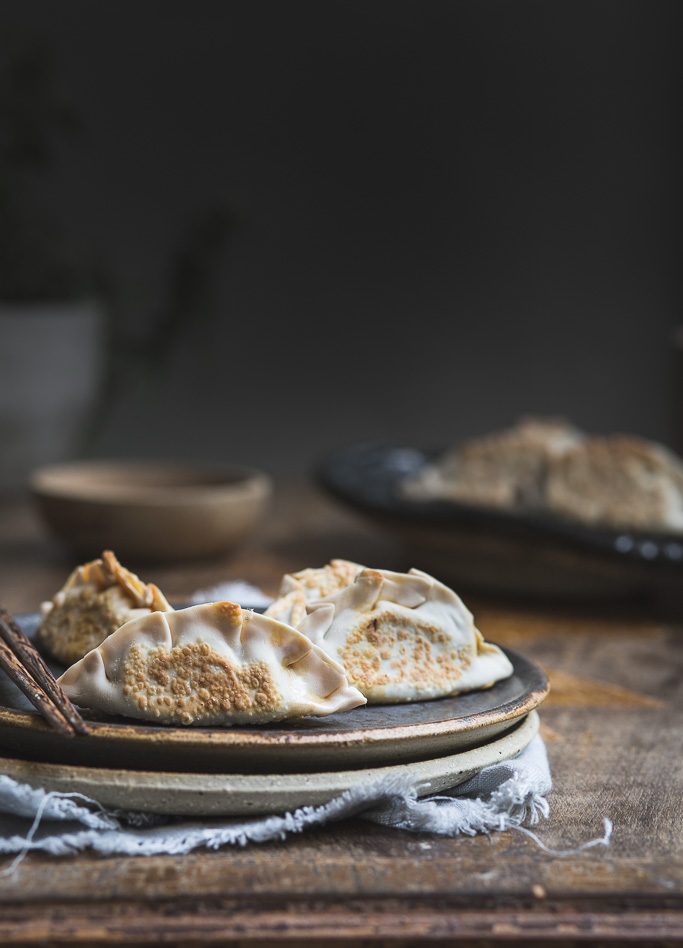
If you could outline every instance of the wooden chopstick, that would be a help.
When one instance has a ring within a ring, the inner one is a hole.
[[[21,690],[31,702],[53,727],[65,736],[71,737],[75,736],[75,730],[62,714],[52,703],[40,686],[31,677],[4,640],[0,640],[0,667]]]
[[[88,728],[81,716],[54,677],[31,641],[27,638],[7,611],[0,606],[0,666],[51,724],[63,734],[70,736],[88,734]]]

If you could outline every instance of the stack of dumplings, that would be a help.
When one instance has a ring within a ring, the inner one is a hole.
[[[326,566],[284,576],[279,597],[262,616],[231,602],[208,603],[174,611],[154,586],[160,608],[141,607],[133,616],[122,610],[120,628],[100,632],[100,640],[63,673],[59,683],[76,704],[115,714],[168,724],[225,726],[262,723],[338,713],[369,703],[413,702],[443,697],[490,686],[513,673],[510,661],[498,647],[485,642],[468,609],[451,589],[419,570],[402,573],[367,568],[351,561],[333,560]],[[68,596],[69,582],[48,612],[40,636],[46,642],[45,626],[55,608],[60,608],[60,625],[50,624],[50,652],[65,655],[74,645],[59,647],[56,629],[76,630],[83,611],[80,597]],[[89,579],[94,564],[81,568]],[[105,555],[98,563],[114,565]]]

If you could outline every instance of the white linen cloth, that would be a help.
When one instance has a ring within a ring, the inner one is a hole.
[[[365,817],[398,828],[450,834],[479,832],[506,828],[529,817],[532,823],[549,811],[544,795],[550,788],[550,775],[543,742],[537,737],[517,759],[487,768],[452,793],[420,801],[410,783],[390,778],[348,791],[325,805],[301,808],[292,813],[256,818],[184,822],[108,810],[82,795],[48,792],[18,783],[7,776],[0,776],[0,853],[42,850],[57,856],[88,848],[106,854],[116,853],[148,855],[162,853],[184,853],[200,847],[216,848],[225,845],[281,839],[307,828],[361,814]]]
[[[352,789],[323,805],[301,808],[291,813],[248,819],[189,821],[105,809],[85,796],[38,790],[0,774],[0,854],[18,854],[16,858],[0,875],[14,872],[23,856],[37,850],[59,857],[89,849],[104,855],[136,855],[183,854],[199,848],[217,849],[226,846],[279,840],[317,826],[355,816],[401,830],[452,836],[518,829],[530,836],[550,855],[568,855],[578,850],[550,851],[523,823],[534,824],[550,813],[546,796],[552,785],[544,742],[538,735],[516,758],[490,766],[448,793],[420,799],[410,781],[388,778]],[[611,823],[605,819],[605,836],[583,844],[579,849],[610,843]]]

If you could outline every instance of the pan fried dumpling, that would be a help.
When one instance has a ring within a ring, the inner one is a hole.
[[[276,620],[247,611],[231,601],[198,605],[172,612],[156,612],[131,620],[64,673],[59,682],[73,702],[110,713],[140,718],[159,723],[190,725],[257,724],[309,715],[322,716],[366,704],[362,694],[350,685],[342,667],[300,632]]]
[[[39,642],[58,661],[68,666],[82,657],[130,619],[156,611],[171,611],[172,607],[155,584],[147,584],[121,565],[111,551],[105,551],[100,558],[76,568],[60,591],[48,602],[42,605],[43,620],[38,635]]]
[[[553,460],[549,468],[546,485],[546,504],[549,509],[565,517],[572,517],[589,524],[605,524],[616,529],[655,530],[683,532],[683,460],[661,446],[639,438],[615,435],[608,437],[591,437]]]
[[[531,417],[522,419],[510,428],[468,441],[449,451],[434,463],[423,468],[416,477],[406,480],[403,486],[406,496],[414,500],[444,499],[469,504],[500,508],[537,508],[543,505],[545,483],[549,464],[582,441],[583,435],[564,419]]]
[[[336,558],[322,568],[308,568],[292,574],[286,574],[282,580],[278,597],[266,611],[266,615],[296,627],[306,617],[306,606],[308,602],[322,599],[334,594],[352,583],[364,567],[356,563]]]
[[[307,604],[307,617],[297,627],[342,663],[350,680],[365,696],[369,703],[418,701],[450,695],[490,686],[513,673],[511,663],[497,646],[487,643],[474,624],[472,615],[453,591],[427,574],[415,569],[406,574],[364,568],[350,585],[329,597]]]

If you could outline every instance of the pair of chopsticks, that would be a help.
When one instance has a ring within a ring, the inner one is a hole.
[[[64,736],[84,735],[88,733],[88,727],[75,707],[66,695],[33,645],[6,610],[0,607],[0,667],[21,690],[46,720]]]

